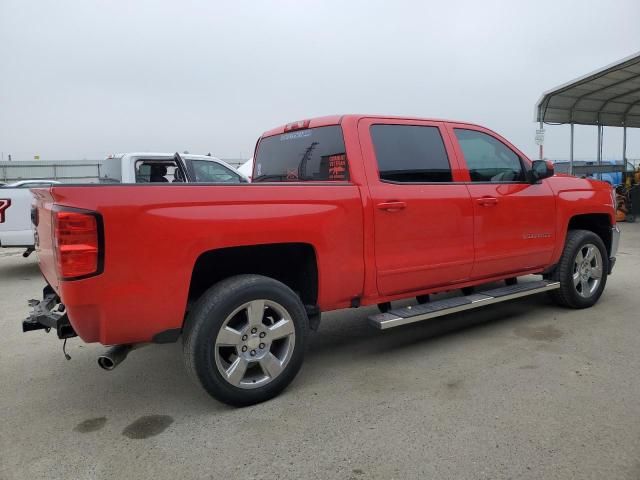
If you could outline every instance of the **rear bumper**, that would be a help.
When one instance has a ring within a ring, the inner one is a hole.
[[[609,274],[611,274],[616,261],[616,255],[619,247],[620,237],[621,233],[619,228],[616,224],[611,230],[611,249],[609,257]]]
[[[136,313],[131,311],[127,303],[122,310],[122,302],[107,302],[104,294],[96,299],[91,292],[104,293],[94,288],[84,289],[81,284],[92,279],[78,282],[62,282],[57,293],[50,284],[43,289],[42,299],[28,301],[33,310],[22,323],[23,332],[38,330],[55,330],[60,340],[77,336],[87,343],[97,342],[107,345],[149,343],[171,343],[177,341],[181,333],[182,325],[164,325],[157,322],[149,322],[142,325],[129,319],[136,318]],[[146,302],[137,302],[144,306]]]

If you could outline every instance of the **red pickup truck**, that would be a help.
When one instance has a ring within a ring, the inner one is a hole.
[[[33,221],[36,226],[39,265],[48,284],[23,327],[24,331],[54,328],[62,340],[77,335],[85,341],[114,346],[98,359],[102,368],[113,369],[131,349],[145,343],[175,342],[182,335],[187,371],[215,398],[233,405],[249,405],[275,396],[291,382],[301,366],[308,331],[318,327],[321,312],[377,304],[382,312],[369,318],[374,327],[384,329],[545,291],[561,305],[574,308],[590,307],[599,299],[614,263],[619,239],[612,188],[603,182],[553,174],[553,166],[544,161],[532,161],[505,139],[482,126],[459,122],[380,116],[348,115],[310,119],[278,127],[263,134],[256,145],[253,184],[58,185],[34,191]],[[393,309],[390,302],[416,296],[415,305]],[[436,300],[430,294],[461,289],[463,294]],[[517,279],[530,274],[542,275],[540,280]],[[484,285],[503,280],[506,286]]]

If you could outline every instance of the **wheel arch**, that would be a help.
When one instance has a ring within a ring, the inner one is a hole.
[[[611,230],[612,224],[610,216],[605,213],[590,213],[586,214],[579,214],[575,215],[570,218],[565,232],[565,237],[569,230],[576,230],[578,229],[591,231],[600,237],[605,245],[608,254],[611,255],[612,243],[612,234]]]
[[[308,243],[276,243],[258,245],[227,247],[206,251],[200,254],[193,265],[189,287],[187,309],[211,286],[226,278],[242,274],[252,274],[263,275],[279,281],[290,287],[300,298],[304,306],[315,306],[318,301],[318,288],[319,280],[317,255],[314,246]]]

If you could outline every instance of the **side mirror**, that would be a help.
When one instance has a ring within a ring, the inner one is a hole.
[[[552,163],[544,160],[534,160],[532,163],[532,167],[530,173],[530,179],[531,183],[536,183],[541,180],[550,177],[554,175],[554,167]]]

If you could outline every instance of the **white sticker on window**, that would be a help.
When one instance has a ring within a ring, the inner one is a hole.
[[[312,130],[310,129],[306,129],[308,130],[304,130],[280,135],[280,141],[284,141],[301,138],[307,137],[312,135]]]

